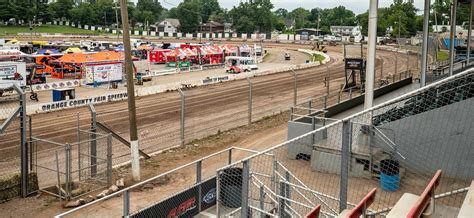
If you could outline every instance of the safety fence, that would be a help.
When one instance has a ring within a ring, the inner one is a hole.
[[[216,179],[215,174],[216,170],[227,165],[257,153],[256,151],[236,147],[232,147],[204,157],[199,159],[136,184],[121,190],[105,197],[71,210],[55,217],[79,216],[79,214],[88,213],[92,206],[98,205],[113,204],[114,209],[106,212],[106,216],[143,217],[174,217],[182,215],[189,217],[197,214],[202,211],[215,205],[216,201]]]
[[[436,190],[435,203],[459,208],[463,201],[469,185],[474,178],[474,165],[471,153],[474,129],[472,128],[474,99],[474,70],[469,70],[399,97],[341,120],[335,120],[317,116],[319,126],[324,120],[326,125],[223,168],[217,170],[217,203],[216,208],[217,218],[232,215],[244,217],[302,217],[318,205],[321,205],[321,213],[331,216],[337,216],[342,210],[354,207],[373,187],[378,189],[374,203],[368,209],[368,215],[382,216],[387,214],[405,192],[420,195],[438,168],[443,172],[441,182]]]
[[[110,134],[101,134],[94,131],[78,129],[77,142],[62,144],[50,140],[32,137],[29,142],[29,149],[31,153],[30,165],[31,171],[37,173],[39,190],[45,192],[63,199],[75,199],[90,193],[106,188],[112,184],[112,138]]]

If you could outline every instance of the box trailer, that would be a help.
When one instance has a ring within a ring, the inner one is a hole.
[[[24,62],[0,62],[0,88],[1,90],[10,88],[14,85],[12,84],[17,84],[18,86],[23,87],[27,85],[27,78],[26,63]]]

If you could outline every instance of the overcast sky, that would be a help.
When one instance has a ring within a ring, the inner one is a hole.
[[[316,7],[323,8],[332,8],[337,6],[342,5],[351,10],[356,14],[362,13],[368,10],[369,6],[369,0],[270,0],[274,5],[274,9],[280,8],[284,8],[288,10],[292,10],[296,8],[301,7],[305,8],[309,10]],[[238,5],[241,0],[219,0],[220,6],[229,9],[236,5]],[[180,4],[181,0],[166,0],[164,1],[160,0],[160,1],[164,7],[169,8],[173,7],[172,5],[165,3],[168,2],[174,5]],[[389,6],[394,0],[379,0],[379,7]],[[415,0],[415,6],[419,9],[423,9],[423,0]]]

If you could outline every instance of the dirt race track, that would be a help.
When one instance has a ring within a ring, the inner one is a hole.
[[[185,90],[186,95],[185,112],[185,142],[189,143],[196,139],[202,138],[229,129],[247,124],[248,116],[248,84],[246,80],[240,80]],[[176,92],[168,92],[160,94],[137,98],[137,116],[141,149],[147,153],[157,152],[180,144],[179,124],[180,110],[180,95]],[[293,77],[289,72],[252,78],[253,86],[253,105],[252,121],[288,110],[293,101]],[[89,112],[87,107],[80,108],[42,114],[32,116],[32,136],[60,143],[73,143],[77,141],[77,118],[79,114],[80,129],[88,129],[90,120]],[[119,102],[97,105],[98,121],[105,124],[128,140],[128,113],[126,100]],[[325,93],[324,80],[326,73],[326,66],[317,67],[298,71],[298,102],[302,102]],[[13,124],[1,138],[0,144],[1,158],[0,166],[3,175],[19,170],[19,140],[18,125]],[[340,47],[328,47],[331,61],[328,65],[330,73],[330,90],[334,92],[340,88],[344,73],[343,59]],[[40,143],[37,148],[37,163],[53,167],[53,150],[65,150],[60,146],[49,143]],[[380,59],[384,60],[384,75],[394,71],[395,56],[405,60],[405,55],[382,51],[378,51],[378,70],[380,66]],[[113,144],[113,165],[127,161],[129,157],[129,149],[114,139]],[[307,45],[298,45],[270,44],[266,46],[282,49],[311,48]],[[48,184],[56,180],[50,181],[52,174],[38,172],[40,184]],[[408,63],[399,61],[398,72],[405,71]],[[98,153],[105,152],[105,144],[99,144]],[[416,61],[410,61],[410,70],[416,67]],[[278,62],[279,55],[269,58]]]

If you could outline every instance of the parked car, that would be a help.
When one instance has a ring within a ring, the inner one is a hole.
[[[285,56],[285,60],[290,60],[291,58],[290,54],[289,53],[285,53],[284,58]]]

